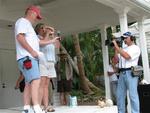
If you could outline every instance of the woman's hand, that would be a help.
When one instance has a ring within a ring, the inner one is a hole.
[[[54,35],[54,33],[55,31],[53,27],[47,26],[44,28],[46,29],[46,33],[50,35]]]
[[[60,48],[60,41],[58,40],[56,40],[55,44],[55,48]]]

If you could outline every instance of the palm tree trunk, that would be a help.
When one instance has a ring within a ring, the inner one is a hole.
[[[74,45],[77,58],[77,64],[79,72],[79,76],[81,88],[83,89],[84,93],[88,94],[92,93],[92,92],[87,83],[86,80],[84,68],[82,60],[82,53],[80,49],[79,41],[78,36],[76,33],[74,36],[73,34],[73,41]]]
[[[67,52],[67,56],[69,60],[69,61],[71,64],[74,70],[77,74],[79,77],[79,72],[78,68],[76,64],[68,53],[67,51],[61,43],[60,49],[61,48],[66,54]],[[100,89],[93,84],[93,83],[89,81],[89,79],[85,76],[86,83],[87,83],[89,87],[93,90],[99,91]]]
[[[79,71],[77,66],[74,62],[70,55],[68,53],[64,46],[61,44],[60,46],[61,50],[65,52],[66,53],[70,63],[71,63],[71,64],[73,68],[77,74],[78,75],[79,75]]]

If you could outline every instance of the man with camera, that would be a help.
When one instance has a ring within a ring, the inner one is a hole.
[[[138,77],[133,77],[132,75],[131,68],[132,66],[136,66],[138,65],[138,61],[140,54],[140,48],[136,45],[135,44],[135,38],[132,34],[131,32],[125,32],[122,37],[124,42],[127,46],[122,48],[118,46],[118,45],[115,39],[112,41],[114,45],[115,52],[115,56],[118,57],[119,61],[119,69],[120,73],[118,82],[117,93],[117,99],[118,113],[125,113],[125,100],[127,93],[127,89],[129,92],[129,96],[131,104],[131,113],[139,113],[139,99],[137,89],[138,81]]]

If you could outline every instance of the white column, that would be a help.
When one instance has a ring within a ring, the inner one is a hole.
[[[127,20],[127,14],[125,13],[121,13],[120,15],[119,13],[119,18],[120,26],[121,36],[124,32],[128,31]]]
[[[142,19],[138,20],[139,33],[140,43],[141,50],[142,56],[142,60],[144,71],[144,79],[148,81],[150,84],[150,73],[149,64],[148,57],[147,46],[145,32],[143,23],[144,19],[143,17]]]
[[[110,87],[109,77],[108,76],[107,71],[109,63],[108,52],[108,48],[109,47],[105,46],[105,41],[107,38],[106,25],[104,25],[100,26],[101,35],[102,47],[103,62],[104,72],[105,87],[105,94],[106,98],[110,98],[109,99],[111,98]]]
[[[126,7],[122,9],[115,9],[115,10],[118,14],[119,16],[120,28],[121,36],[124,32],[128,31],[128,25],[127,18],[127,14],[130,9],[129,7]]]

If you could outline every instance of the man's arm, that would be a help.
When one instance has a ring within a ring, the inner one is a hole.
[[[33,57],[37,58],[38,56],[37,52],[33,50],[31,46],[30,46],[26,40],[24,35],[26,34],[23,33],[21,33],[17,35],[17,39],[18,41],[24,49],[26,49]]]
[[[121,48],[119,47],[115,40],[112,41],[114,44],[115,49],[117,52],[118,53],[127,60],[131,59],[131,56]]]

